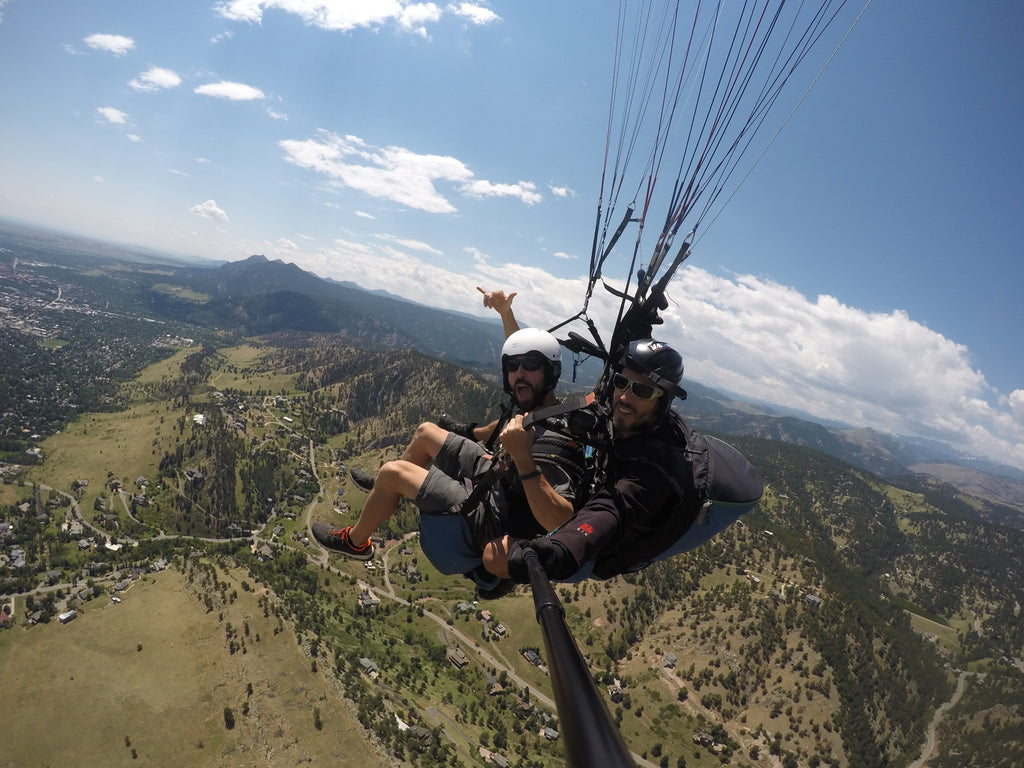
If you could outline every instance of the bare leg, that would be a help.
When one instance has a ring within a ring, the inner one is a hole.
[[[370,535],[395,512],[403,496],[413,500],[427,475],[427,470],[423,467],[405,460],[396,460],[384,464],[378,472],[373,488],[368,497],[359,518],[349,531],[349,538],[353,545],[360,547],[368,541]]]
[[[418,426],[412,440],[406,448],[402,456],[402,460],[426,468],[439,452],[449,432],[432,422],[425,422]]]

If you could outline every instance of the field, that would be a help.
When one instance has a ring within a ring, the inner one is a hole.
[[[275,633],[276,619],[264,618],[255,594],[239,589],[236,601],[208,614],[179,571],[169,570],[137,580],[117,605],[104,595],[86,604],[78,617],[64,626],[55,621],[27,629],[18,627],[0,634],[0,677],[5,683],[0,708],[4,766],[88,765],[93,766],[292,766],[308,759],[315,765],[330,763],[361,768],[388,764],[369,748],[367,738],[346,704],[312,668],[290,628]],[[230,651],[225,637],[228,624],[237,630],[248,623],[250,652]],[[225,708],[231,708],[235,724],[231,730],[226,727]],[[319,710],[323,729],[315,728],[315,709]],[[237,583],[234,574],[219,575],[230,584]]]

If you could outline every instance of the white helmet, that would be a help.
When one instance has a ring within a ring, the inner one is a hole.
[[[507,358],[533,353],[540,356],[545,361],[545,384],[548,391],[554,390],[561,373],[561,348],[557,339],[549,332],[535,328],[526,328],[515,332],[506,339],[501,351],[502,377],[505,389],[509,390],[508,378],[505,372],[505,365]]]

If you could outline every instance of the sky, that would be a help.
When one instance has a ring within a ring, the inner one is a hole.
[[[476,286],[519,292],[513,304],[523,325],[552,327],[583,309],[599,197],[612,209],[606,180],[619,153],[612,129],[628,94],[646,92],[654,77],[614,89],[618,4],[609,0],[421,3],[398,0],[0,0],[0,217],[176,254],[230,262],[261,253],[319,274],[437,307],[489,317]],[[1021,352],[1024,221],[1024,51],[1019,44],[1024,5],[1010,0],[859,0],[848,3],[779,96],[698,232],[690,258],[668,286],[669,305],[655,334],[683,352],[687,378],[752,399],[858,427],[941,440],[967,452],[1024,469],[1024,356]],[[633,225],[604,264],[608,285],[625,286],[637,233]],[[618,305],[599,283],[586,309],[606,338]],[[644,263],[668,204],[652,207],[637,250]],[[638,134],[637,155],[651,154],[656,141],[646,128]],[[617,201],[615,226],[634,190],[632,177]],[[694,102],[692,89],[679,100],[680,116]],[[671,152],[683,143],[676,132],[662,142]]]

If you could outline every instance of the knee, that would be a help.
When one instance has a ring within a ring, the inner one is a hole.
[[[400,460],[393,460],[383,464],[378,471],[374,483],[374,488],[382,487],[389,488],[397,483],[400,473]]]
[[[413,436],[413,442],[436,441],[438,437],[444,430],[433,422],[423,422],[417,426]]]
[[[506,535],[498,539],[495,539],[487,543],[482,554],[482,561],[485,568],[488,572],[501,577],[507,577],[508,548],[510,544],[509,536]]]

